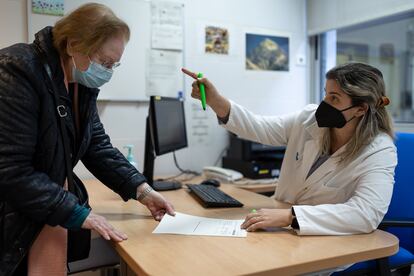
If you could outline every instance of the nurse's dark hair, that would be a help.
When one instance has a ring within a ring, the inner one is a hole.
[[[348,64],[339,65],[333,68],[326,73],[326,80],[335,80],[338,84],[343,92],[350,96],[352,101],[352,105],[361,106],[368,106],[367,110],[360,120],[358,124],[355,132],[342,155],[342,161],[350,161],[356,157],[365,146],[371,143],[376,136],[380,133],[385,133],[394,139],[393,125],[389,114],[384,103],[384,98],[386,97],[385,84],[381,71],[374,67],[363,63],[346,63]],[[330,146],[330,139],[329,134],[325,134],[322,143],[322,151],[329,150]]]

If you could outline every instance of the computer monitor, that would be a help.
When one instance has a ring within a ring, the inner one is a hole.
[[[156,96],[151,96],[150,101],[148,115],[146,125],[145,153],[144,160],[144,170],[143,174],[147,178],[148,184],[158,191],[176,189],[181,187],[175,182],[153,181],[154,161],[157,156],[178,150],[187,147],[187,139],[185,119],[184,109],[184,105],[182,100],[175,98]]]

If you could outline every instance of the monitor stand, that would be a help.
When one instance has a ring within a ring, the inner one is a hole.
[[[182,184],[178,182],[170,181],[153,181],[152,186],[153,189],[157,191],[163,191],[180,189],[182,186]]]

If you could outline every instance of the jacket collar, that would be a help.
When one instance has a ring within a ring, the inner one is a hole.
[[[36,45],[41,52],[46,58],[50,68],[53,77],[53,81],[58,83],[63,81],[64,78],[63,71],[60,64],[60,57],[58,52],[53,45],[53,36],[52,32],[53,28],[49,26],[50,27],[46,27],[35,34],[35,39],[33,43]]]

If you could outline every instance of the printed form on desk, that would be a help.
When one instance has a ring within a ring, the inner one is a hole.
[[[237,237],[246,237],[247,234],[246,230],[240,228],[240,227],[244,220],[237,220],[217,219],[195,216],[185,214],[177,212],[176,213],[175,217],[166,214],[153,232],[155,234],[170,234],[193,235],[214,236]]]

